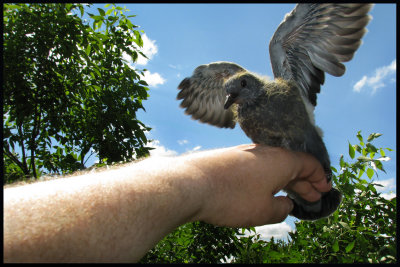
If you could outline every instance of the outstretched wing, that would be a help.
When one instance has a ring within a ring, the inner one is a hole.
[[[182,99],[180,107],[184,108],[186,114],[191,115],[193,119],[216,126],[226,128],[235,128],[234,112],[230,109],[224,110],[224,104],[226,97],[226,93],[224,87],[224,82],[232,76],[239,72],[245,71],[246,70],[236,64],[228,62],[216,62],[198,66],[194,71],[192,76],[184,79],[179,85],[178,88],[180,91],[177,96],[178,101]]]
[[[281,77],[287,80],[291,79],[297,82],[304,97],[308,99],[314,107],[316,104],[316,94],[320,92],[320,87],[325,81],[324,71],[334,76],[339,76],[343,75],[345,71],[345,66],[340,62],[346,62],[351,60],[361,43],[361,38],[366,32],[365,27],[372,17],[366,14],[372,9],[372,4],[298,4],[292,12],[287,15],[276,31],[269,44],[269,49],[272,67],[275,78]]]

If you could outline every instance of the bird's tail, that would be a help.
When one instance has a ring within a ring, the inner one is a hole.
[[[294,204],[294,207],[290,215],[302,220],[315,220],[327,217],[333,213],[339,206],[341,202],[342,198],[342,193],[335,188],[333,188],[328,192],[323,193],[321,199],[315,202],[309,202],[299,197],[293,192],[288,192],[288,197],[292,199]]]
[[[288,197],[292,199],[294,204],[294,208],[291,215],[302,220],[315,220],[330,216],[339,206],[342,199],[342,195],[340,191],[335,188],[333,188],[328,192],[323,193],[321,199],[315,202],[309,202],[301,198],[294,192],[290,191],[285,191],[288,193]],[[310,127],[310,131],[307,135],[305,145],[305,151],[311,154],[319,160],[324,168],[327,181],[330,182],[332,177],[332,172],[330,168],[330,161],[328,153],[322,138],[314,127]]]

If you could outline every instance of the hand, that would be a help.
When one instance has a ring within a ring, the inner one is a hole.
[[[286,187],[296,192],[303,198],[309,201],[317,201],[321,196],[321,192],[328,192],[332,187],[331,183],[327,183],[323,168],[313,156],[305,153],[291,151],[281,148],[258,145],[242,145],[235,147],[210,151],[209,155],[195,154],[193,158],[202,155],[203,161],[193,160],[193,164],[200,170],[204,170],[204,174],[207,178],[209,186],[207,196],[203,197],[204,201],[201,209],[195,219],[222,226],[243,227],[277,223],[283,221],[293,209],[293,202],[286,196],[273,196],[278,192]]]

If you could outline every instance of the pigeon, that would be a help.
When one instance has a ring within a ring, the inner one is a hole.
[[[325,73],[338,77],[345,73],[345,66],[341,63],[350,61],[361,44],[361,39],[367,31],[366,26],[372,18],[368,14],[373,4],[338,4],[297,4],[293,10],[287,14],[270,40],[269,51],[274,80],[269,80],[234,63],[221,61],[198,66],[190,77],[184,78],[178,86],[177,100],[181,100],[180,105],[193,119],[222,128],[234,128],[237,122],[253,143],[284,148],[309,153],[316,157],[324,168],[327,180],[331,181],[332,174],[328,152],[324,143],[322,130],[315,124],[314,109],[317,103],[317,96],[325,79]],[[294,207],[290,215],[302,220],[316,220],[327,217],[337,210],[342,200],[342,193],[333,187],[329,192],[322,193],[321,199],[315,202],[309,202],[303,199],[294,191],[284,188],[289,198],[293,201]]]

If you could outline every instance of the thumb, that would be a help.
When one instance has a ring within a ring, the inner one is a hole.
[[[268,224],[280,223],[281,222],[286,219],[286,218],[292,210],[294,206],[293,201],[289,198],[286,196],[277,196],[272,198],[270,213],[270,216],[268,220]]]

